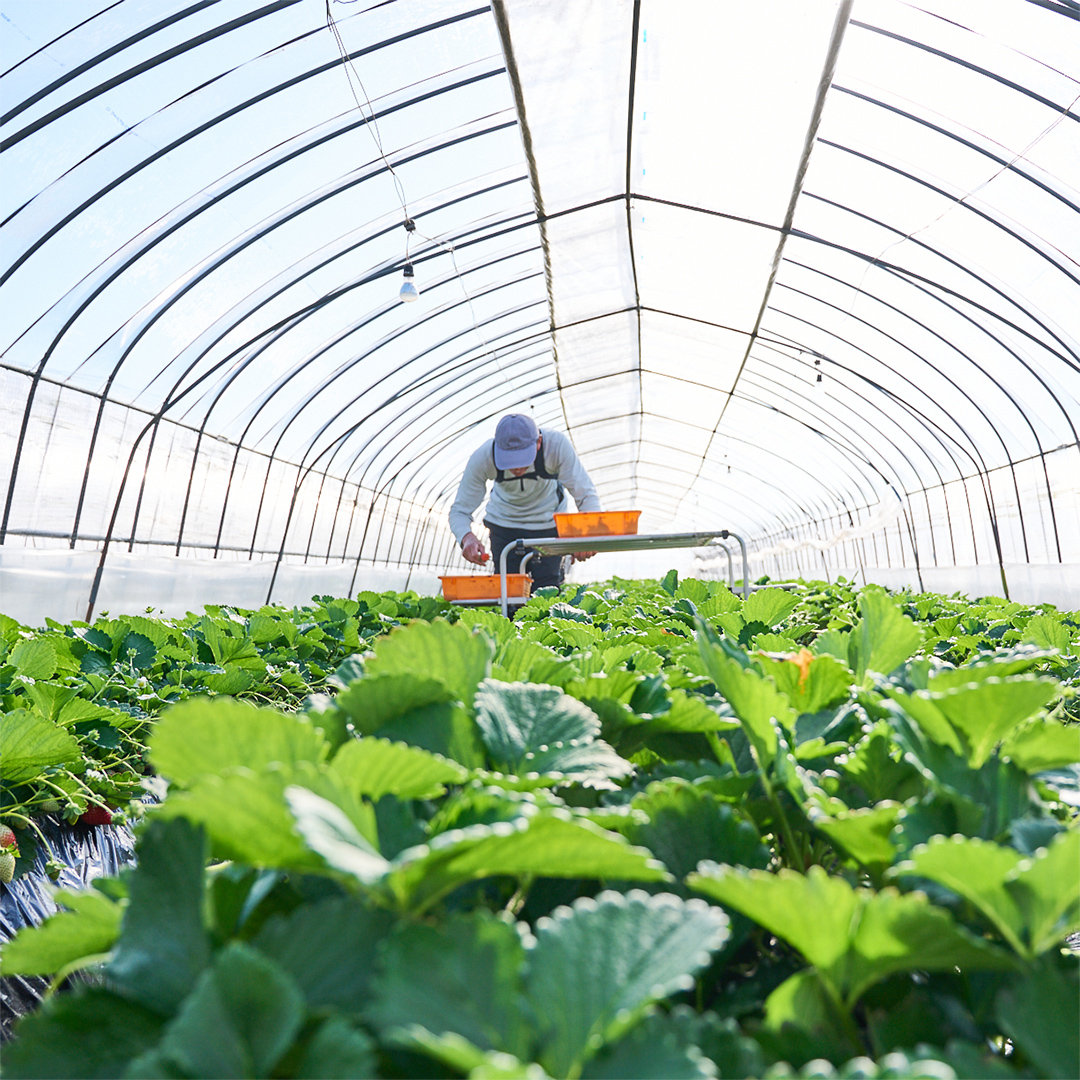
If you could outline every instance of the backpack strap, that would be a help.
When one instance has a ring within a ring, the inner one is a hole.
[[[565,490],[557,475],[549,472],[546,467],[544,459],[543,432],[541,428],[541,440],[531,472],[524,474],[520,477],[507,476],[504,471],[496,466],[495,483],[502,483],[515,480],[538,479],[555,480],[557,486],[556,490],[557,498],[556,508],[561,505],[565,494]],[[492,446],[493,462],[495,450],[495,442],[493,439]]]

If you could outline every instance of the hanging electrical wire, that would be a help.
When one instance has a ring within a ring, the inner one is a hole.
[[[404,218],[403,224],[406,231],[405,262],[403,268],[403,281],[399,291],[399,300],[408,303],[416,301],[419,297],[412,260],[411,242],[413,234],[446,252],[450,257],[454,273],[466,300],[475,332],[483,347],[483,352],[491,358],[508,385],[512,384],[499,355],[481,331],[473,300],[457,262],[454,244],[420,232],[410,213],[404,184],[385,151],[376,113],[353,58],[349,54],[331,9],[331,0],[326,0],[326,20],[338,49],[351,94],[373,140],[380,158],[391,175]],[[337,3],[355,3],[359,0],[332,0]],[[361,94],[367,109],[361,103]]]

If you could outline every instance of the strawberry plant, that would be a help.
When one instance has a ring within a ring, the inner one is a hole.
[[[745,603],[721,585],[669,576],[661,582],[624,582],[541,591],[510,622],[493,611],[425,608],[419,598],[321,602],[320,614],[341,632],[333,669],[299,619],[290,646],[280,613],[214,613],[180,628],[187,642],[155,643],[141,623],[109,632],[111,664],[149,663],[144,636],[160,656],[169,643],[191,661],[150,670],[155,694],[174,687],[170,704],[149,710],[137,743],[160,803],[141,810],[137,866],[82,893],[60,893],[65,912],[20,933],[2,951],[5,973],[51,976],[57,988],[76,969],[96,973],[93,984],[55,994],[20,1024],[3,1063],[8,1076],[738,1076],[1072,1077],[1080,1072],[1080,971],[1069,942],[1080,930],[1080,725],[1075,720],[1080,621],[1051,609],[820,584],[757,591]],[[278,667],[291,647],[304,648],[305,691],[274,698],[255,661]],[[236,697],[190,677],[196,662],[254,679]],[[19,724],[47,720],[37,700],[20,688]],[[56,697],[51,729],[75,740]]]

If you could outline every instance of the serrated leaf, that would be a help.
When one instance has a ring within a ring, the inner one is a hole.
[[[859,682],[868,669],[887,675],[910,657],[923,641],[923,634],[917,625],[900,611],[899,607],[884,590],[876,586],[866,586],[859,595],[859,609],[862,617],[851,632],[848,644],[848,663]]]
[[[1024,979],[1000,992],[996,1000],[995,1015],[1002,1029],[1037,1067],[1043,1076],[1064,1078],[1080,1075],[1080,1029],[1076,1022],[1080,1009],[1080,987],[1074,970],[1066,974],[1043,963]]]
[[[778,588],[754,590],[742,605],[742,616],[747,623],[758,621],[770,628],[783,621],[799,603],[799,596],[787,590]]]
[[[380,881],[392,865],[379,854],[339,806],[304,787],[290,786],[284,793],[296,823],[296,828],[310,849],[320,856],[332,867],[354,876],[364,885],[372,885]]]
[[[256,680],[252,672],[246,668],[232,661],[225,661],[220,672],[206,672],[204,682],[207,688],[216,694],[226,696],[237,695],[249,689],[255,684]]]
[[[164,1024],[161,1016],[137,1003],[100,988],[83,988],[73,993],[53,996],[38,1011],[25,1015],[19,1023],[18,1037],[5,1044],[3,1052],[4,1077],[14,1080],[47,1077],[77,1077],[93,1080],[123,1076],[129,1063],[156,1045]]]
[[[777,874],[704,864],[687,881],[692,888],[727,906],[733,907],[791,944],[804,955],[849,1010],[865,990],[894,972],[910,970],[1009,969],[1012,959],[956,925],[946,910],[933,906],[922,893],[903,895],[891,888],[879,892],[853,888],[844,878],[829,876],[819,865],[811,866],[806,876],[783,868]]]
[[[648,822],[631,824],[625,831],[627,840],[649,850],[680,880],[696,869],[699,862],[706,860],[763,868],[767,866],[770,857],[754,826],[736,814],[731,807],[698,786],[679,779],[653,782],[630,802],[631,808],[648,816]]]
[[[25,686],[25,692],[28,699],[36,705],[39,712],[52,722],[58,722],[60,711],[75,698],[80,690],[78,686],[71,687],[49,682],[38,681]]]
[[[565,689],[567,693],[580,700],[587,700],[593,698],[608,699],[625,704],[629,703],[643,678],[640,674],[623,669],[619,669],[609,672],[597,671],[582,679],[576,679],[566,685]]]
[[[787,695],[792,705],[799,714],[817,712],[849,695],[851,687],[851,674],[845,665],[828,655],[813,656],[808,650],[802,650],[786,659],[760,657],[760,663],[765,673],[773,678],[779,690]]]
[[[481,1050],[497,1050],[523,1057],[529,1053],[529,1027],[522,999],[522,971],[526,951],[514,926],[482,910],[463,916],[456,916],[437,926],[402,923],[381,951],[381,969],[373,987],[373,1003],[365,1017],[391,1041],[395,1031],[419,1026],[438,1038],[449,1032],[462,1037]]]
[[[468,768],[477,768],[483,765],[484,757],[478,729],[470,711],[457,702],[441,702],[417,708],[390,721],[376,733],[380,737],[409,744],[452,760]]]
[[[171,1015],[186,996],[210,958],[210,944],[202,919],[205,857],[205,840],[201,831],[182,820],[170,822],[152,821],[137,847],[138,862],[129,883],[129,904],[123,918],[121,935],[106,971],[107,977],[126,994],[164,1015]]]
[[[739,727],[738,721],[729,716],[723,716],[700,696],[681,690],[673,690],[670,695],[670,708],[649,718],[634,714],[627,719],[631,725],[646,724],[651,732],[709,732],[733,730]]]
[[[1001,754],[1027,773],[1032,774],[1080,762],[1080,725],[1066,725],[1048,720],[1039,721],[1022,728],[1007,739],[1001,748]]]
[[[312,852],[294,830],[294,820],[285,798],[286,788],[292,777],[275,770],[257,774],[249,770],[238,770],[226,777],[206,776],[195,782],[188,791],[170,790],[168,801],[154,814],[167,819],[183,818],[203,826],[210,837],[217,855],[259,866],[314,870],[324,869],[323,861]],[[308,782],[313,782],[311,777],[302,772],[298,775]],[[375,833],[373,821],[369,831]]]
[[[699,651],[707,672],[740,721],[757,752],[762,765],[776,757],[777,737],[773,725],[774,719],[790,732],[794,731],[797,717],[786,696],[779,691],[771,680],[767,680],[750,668],[743,667],[737,660],[728,658],[720,647],[712,644],[699,635],[698,640]]]
[[[319,1028],[309,1041],[302,1057],[291,1074],[297,1080],[335,1080],[340,1077],[367,1077],[377,1075],[376,1048],[371,1038],[364,1032],[354,1027],[341,1016],[331,1016]]]
[[[496,767],[512,774],[558,774],[594,786],[615,787],[614,781],[632,772],[634,768],[605,742],[596,738],[601,728],[600,720],[590,708],[554,687],[486,680],[476,694],[476,721]]]
[[[374,655],[365,659],[365,669],[370,674],[402,674],[441,680],[465,706],[471,708],[476,687],[489,673],[494,644],[485,635],[471,633],[466,627],[442,622],[416,622],[408,626],[397,628],[374,644]]]
[[[639,1080],[707,1080],[718,1075],[715,1064],[704,1055],[699,1047],[680,1038],[681,1032],[671,1024],[668,1013],[657,1012],[650,1015],[616,1042],[601,1049],[598,1054],[587,1062],[582,1072],[582,1080],[624,1080],[627,1076]]]
[[[50,975],[85,958],[97,957],[111,949],[119,935],[122,907],[94,889],[78,893],[60,891],[55,894],[55,900],[69,910],[55,913],[38,926],[26,925],[3,947],[2,966],[4,975]]]
[[[168,1027],[161,1041],[161,1053],[190,1076],[213,1077],[267,1077],[297,1034],[304,1020],[303,998],[294,982],[278,965],[241,942],[231,942],[218,953]]]
[[[43,638],[35,637],[19,641],[8,656],[7,662],[15,667],[17,674],[35,680],[44,680],[52,678],[57,669],[57,653],[52,643]]]
[[[1080,832],[1072,830],[1057,835],[1045,849],[1028,859],[1013,849],[971,837],[934,837],[927,846],[916,849],[898,871],[912,872],[943,884],[976,906],[1020,955],[1030,959],[1046,951],[1080,929]]]
[[[444,793],[446,784],[461,784],[468,777],[468,771],[454,761],[405,744],[370,738],[348,740],[337,752],[330,766],[357,798],[364,796],[375,802],[385,795],[393,795],[401,799],[430,799]]]
[[[384,882],[402,909],[416,913],[424,911],[458,885],[496,875],[655,881],[669,880],[666,870],[643,849],[633,847],[621,836],[554,809],[489,826],[479,825],[444,833],[432,839],[428,845],[403,852],[395,861]]]
[[[38,777],[47,769],[53,766],[81,760],[83,755],[76,740],[55,724],[23,709],[14,709],[0,716],[0,744],[3,748],[3,760],[2,773],[5,784],[12,786],[25,783]]]
[[[1051,699],[1059,690],[1055,680],[1026,675],[1004,679],[992,677],[982,682],[958,687],[939,692],[918,691],[910,696],[894,690],[889,693],[933,740],[947,746],[966,757],[970,768],[978,769],[987,761],[997,744]]]
[[[492,758],[499,766],[515,773],[527,753],[556,742],[577,739],[592,740],[600,734],[601,723],[593,711],[556,687],[521,683],[504,683],[488,680],[481,684],[476,695],[476,720],[485,744]]]
[[[1025,627],[1022,641],[1031,643],[1043,649],[1055,649],[1066,655],[1076,652],[1068,629],[1055,615],[1035,615],[1030,619]]]
[[[649,1004],[693,985],[693,975],[709,963],[710,953],[723,946],[728,934],[727,918],[722,911],[696,900],[684,901],[670,894],[651,896],[636,890],[626,894],[604,892],[595,900],[581,900],[538,921],[526,976],[526,993],[536,1014],[542,1049],[537,1059],[552,1076],[574,1075],[603,1043],[615,1040],[632,1026]]]
[[[812,823],[835,844],[864,866],[873,870],[880,870],[892,863],[897,851],[889,839],[902,807],[898,802],[888,800],[871,807],[843,811],[831,816],[811,814]]]
[[[146,670],[154,665],[157,655],[157,650],[153,641],[143,634],[132,631],[125,636],[119,648],[118,659],[122,662],[129,663],[138,670]]]
[[[262,709],[239,701],[198,698],[183,702],[166,711],[156,724],[149,742],[150,757],[157,771],[179,785],[190,784],[203,775],[224,775],[238,767],[259,771],[272,763],[290,770],[300,762],[321,762],[327,754],[328,744],[319,730],[303,714],[286,714],[270,709]]]
[[[887,723],[881,723],[857,743],[853,751],[837,762],[847,776],[862,788],[873,804],[889,798],[902,800],[918,781],[917,771],[908,761],[894,757],[894,745]]]
[[[334,699],[335,705],[346,713],[360,734],[373,735],[394,719],[427,705],[446,702],[453,698],[453,693],[445,683],[438,679],[399,673],[370,674],[354,681]]]
[[[573,660],[560,655],[549,648],[534,641],[528,641],[514,637],[500,647],[492,673],[493,678],[508,682],[529,682],[564,686],[579,674]]]
[[[376,952],[393,925],[393,916],[387,911],[370,908],[351,898],[335,897],[320,902],[304,904],[288,914],[272,917],[260,930],[251,943],[290,974],[303,994],[308,1010],[334,1009],[357,1016],[368,1003],[370,984],[376,965]]]

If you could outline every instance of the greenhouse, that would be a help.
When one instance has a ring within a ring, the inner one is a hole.
[[[257,1077],[1076,1077],[1080,1068],[1080,7],[1067,0],[2,0],[0,258],[0,922],[4,1076]]]

